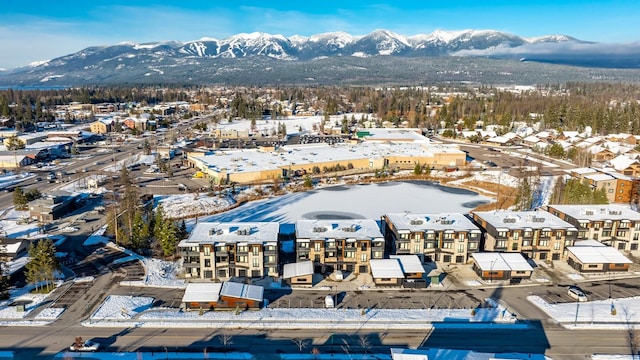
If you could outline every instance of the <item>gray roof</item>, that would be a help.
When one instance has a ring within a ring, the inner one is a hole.
[[[308,275],[313,273],[313,265],[312,261],[303,261],[299,262],[284,264],[283,269],[283,279],[289,279],[294,277]]]
[[[237,298],[244,299],[259,301],[263,301],[263,296],[264,288],[260,286],[251,285],[239,283],[231,282],[224,282],[221,289],[220,294],[221,296],[225,296]]]

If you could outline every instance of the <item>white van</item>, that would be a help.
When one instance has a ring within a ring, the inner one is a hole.
[[[583,302],[588,300],[586,295],[583,290],[576,286],[569,286],[568,289],[568,295],[574,299],[579,302]]]
[[[327,295],[325,298],[325,307],[328,308],[335,308],[335,304],[334,299],[332,295]]]

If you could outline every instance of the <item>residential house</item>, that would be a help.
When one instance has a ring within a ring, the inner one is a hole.
[[[1,238],[0,243],[4,243],[4,247],[3,251],[0,251],[0,260],[5,262],[12,261],[16,259],[21,256],[26,254],[30,241],[22,239],[8,238]]]
[[[609,160],[609,162],[614,169],[618,172],[624,175],[635,177],[640,176],[640,162],[636,159],[632,159],[623,154],[618,156]]]
[[[419,256],[422,261],[427,262],[435,261],[445,263],[454,263],[465,264],[469,258],[469,253],[480,251],[481,231],[469,218],[462,214],[456,213],[425,214],[421,213],[390,213],[381,217],[385,227],[385,238],[391,246],[390,252],[399,255],[415,254]]]
[[[548,212],[573,225],[578,230],[576,240],[586,240],[593,239],[623,251],[629,251],[635,255],[640,255],[639,246],[640,240],[640,213],[632,210],[627,207],[619,205],[610,204],[608,205],[549,205],[545,208]]]
[[[521,280],[530,279],[533,272],[533,268],[524,257],[521,253],[509,253],[485,252],[483,253],[476,253],[472,254],[473,264],[473,269],[478,276],[482,279],[491,281],[508,280],[512,283],[519,283]]]
[[[221,223],[217,222],[205,223],[199,222],[194,228],[188,239],[182,240],[178,245],[187,277],[205,279],[228,279],[233,277],[248,278],[259,278],[267,276],[278,277],[278,244],[279,224],[275,222],[237,222]]]
[[[608,140],[629,145],[634,146],[636,145],[638,140],[637,139],[634,135],[630,134],[622,133],[618,133],[620,134],[609,134],[607,137]]]
[[[362,219],[344,220],[298,220],[295,225],[296,241],[296,261],[312,261],[316,272],[330,273],[336,270],[359,273],[369,273],[369,259],[383,259],[385,254],[385,240],[376,222],[371,219]]]
[[[567,263],[575,269],[581,272],[625,272],[629,270],[629,267],[633,262],[626,257],[619,251],[613,247],[607,246],[596,240],[586,240],[582,241],[577,241],[574,246],[567,247],[569,253]]]
[[[522,253],[529,258],[536,260],[547,261],[566,259],[566,247],[572,245],[577,235],[577,230],[575,226],[545,211],[488,211],[484,212],[472,212],[473,220],[485,231],[484,250],[492,252],[513,252]]]

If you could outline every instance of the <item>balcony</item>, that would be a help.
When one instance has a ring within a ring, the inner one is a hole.
[[[186,256],[195,257],[200,257],[200,253],[196,251],[182,251],[181,254],[184,258]]]

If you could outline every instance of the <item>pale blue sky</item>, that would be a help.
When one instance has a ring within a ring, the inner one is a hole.
[[[640,41],[640,0],[585,1],[571,0],[510,1],[506,0],[476,1],[449,0],[439,1],[414,0],[376,1],[353,0],[297,1],[259,1],[231,0],[224,2],[211,0],[189,1],[82,0],[56,1],[24,0],[4,2],[0,8],[0,68],[10,68],[25,65],[33,61],[46,60],[78,51],[88,46],[113,44],[125,41],[144,42],[173,40],[184,41],[196,40],[203,37],[224,38],[237,33],[257,31],[288,36],[299,34],[306,36],[322,32],[345,31],[353,35],[362,35],[377,29],[386,29],[406,35],[431,32],[435,30],[494,29],[526,37],[553,34],[563,34],[590,41],[614,43],[629,43]]]

